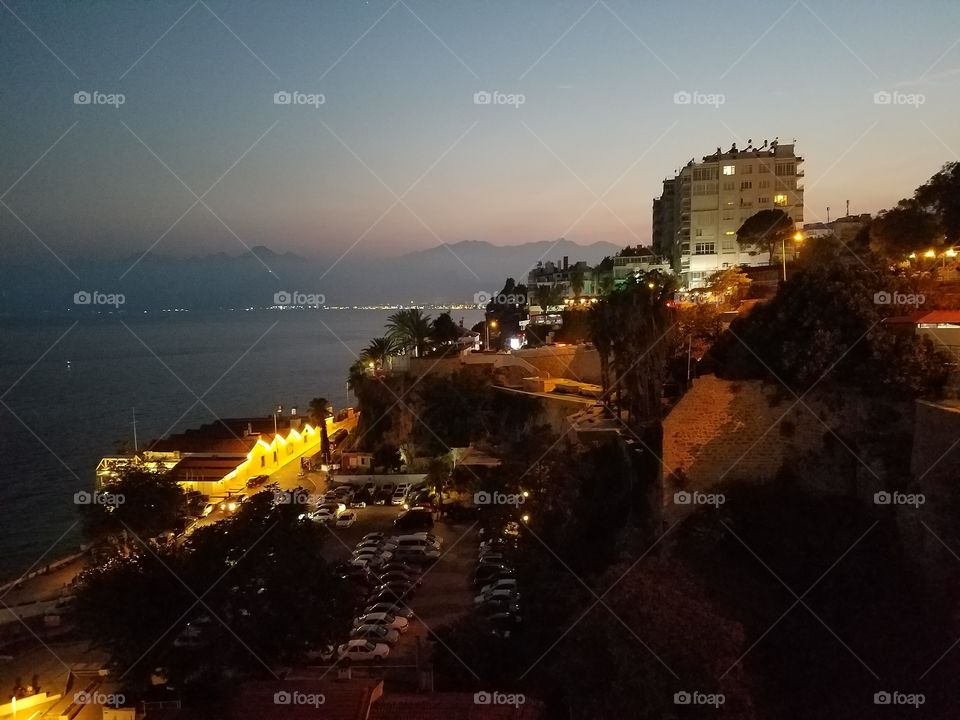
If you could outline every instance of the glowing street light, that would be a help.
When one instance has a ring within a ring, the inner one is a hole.
[[[489,350],[490,343],[489,334],[490,328],[497,329],[497,320],[489,320],[485,325],[485,350]]]

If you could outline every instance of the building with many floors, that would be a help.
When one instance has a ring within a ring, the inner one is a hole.
[[[653,251],[669,258],[682,286],[691,289],[701,287],[712,272],[736,265],[766,265],[771,259],[765,252],[739,247],[736,232],[748,218],[762,210],[779,209],[785,213],[800,230],[803,222],[803,158],[795,154],[795,144],[781,144],[776,139],[756,147],[750,142],[742,151],[734,144],[727,152],[720,149],[697,162],[691,159],[674,177],[664,180],[662,196],[653,201]],[[786,247],[788,258],[796,253],[796,247]]]

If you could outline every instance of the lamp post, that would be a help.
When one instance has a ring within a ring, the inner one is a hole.
[[[787,280],[786,264],[785,241],[785,236],[781,235],[782,257],[782,264],[783,282]],[[803,241],[803,237],[802,233],[798,231],[793,236],[794,243],[799,243]]]
[[[485,323],[485,350],[489,350],[490,344],[490,339],[489,332],[491,327],[496,329],[497,325],[497,320],[490,320]]]

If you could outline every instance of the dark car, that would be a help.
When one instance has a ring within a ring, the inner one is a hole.
[[[474,584],[478,586],[482,586],[499,579],[514,577],[514,572],[510,567],[503,565],[480,565],[477,569],[474,575]]]
[[[413,508],[401,513],[393,523],[394,527],[400,530],[427,530],[432,528],[434,523],[432,514],[428,509],[422,508]]]
[[[400,599],[414,592],[416,588],[417,584],[414,582],[403,580],[391,580],[381,584],[372,591],[379,594],[388,593],[392,593],[395,598]]]
[[[259,475],[249,478],[246,483],[247,488],[251,488],[258,487],[266,482],[269,478],[269,476],[264,474],[265,475]]]
[[[389,583],[395,581],[399,581],[413,584],[414,585],[420,585],[422,581],[418,578],[407,572],[399,570],[390,570],[380,575],[379,580],[383,583]]]

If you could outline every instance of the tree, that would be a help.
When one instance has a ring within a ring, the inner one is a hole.
[[[383,368],[388,358],[394,355],[396,351],[396,344],[394,338],[390,337],[377,337],[372,339],[366,348],[361,352],[361,359],[374,364],[374,368],[378,369]]]
[[[737,231],[737,241],[742,250],[749,251],[756,249],[768,253],[771,264],[775,247],[782,246],[792,236],[795,230],[793,221],[782,210],[774,209],[762,210],[748,218]]]
[[[433,321],[431,327],[430,338],[434,343],[445,344],[451,344],[457,342],[460,336],[460,328],[452,319],[450,312],[445,312],[440,314]]]
[[[321,453],[325,463],[330,463],[330,446],[326,419],[331,416],[331,405],[325,397],[318,397],[311,400],[309,406],[309,411],[310,417],[314,424],[320,427],[321,433]]]
[[[912,253],[926,250],[938,243],[942,236],[941,228],[936,215],[926,209],[915,199],[906,199],[900,201],[896,207],[881,212],[871,223],[869,227],[870,249],[882,257],[899,262]]]
[[[916,190],[915,197],[919,204],[935,214],[939,221],[941,231],[945,237],[948,244],[954,244],[960,241],[960,162],[953,161],[944,165],[942,169]]]
[[[545,317],[548,311],[549,307],[558,305],[562,300],[562,294],[559,288],[555,285],[538,285],[535,289],[534,295],[537,304],[541,309],[541,314]]]
[[[721,297],[723,301],[735,305],[747,291],[752,281],[748,275],[736,266],[713,272],[707,279],[706,287],[713,295]]]
[[[129,532],[145,539],[176,528],[180,518],[186,512],[188,496],[170,472],[156,472],[134,467],[122,471],[118,479],[105,486],[102,493],[91,496],[95,501],[81,506],[84,510],[87,531],[95,537],[112,534]]]
[[[578,267],[572,270],[570,274],[570,287],[574,294],[575,298],[579,298],[585,286],[585,276],[583,270]]]
[[[412,351],[415,357],[420,357],[424,352],[431,333],[430,316],[424,314],[420,308],[410,308],[401,310],[389,316],[387,322],[388,336],[396,342],[405,350]]]

